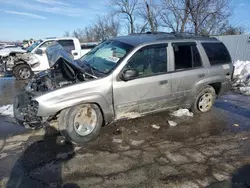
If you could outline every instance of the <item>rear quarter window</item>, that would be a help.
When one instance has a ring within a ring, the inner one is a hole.
[[[207,55],[211,65],[218,65],[222,64],[231,63],[231,58],[229,53],[227,49],[223,43],[202,43],[202,45]]]

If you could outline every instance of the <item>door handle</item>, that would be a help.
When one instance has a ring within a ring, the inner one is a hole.
[[[205,74],[200,74],[199,73],[198,78],[202,78],[205,77]]]
[[[78,55],[78,53],[73,53],[74,56]]]
[[[230,76],[230,73],[227,73],[226,76]]]
[[[163,81],[159,81],[159,83],[157,84],[162,85],[168,84],[168,80],[161,80]]]

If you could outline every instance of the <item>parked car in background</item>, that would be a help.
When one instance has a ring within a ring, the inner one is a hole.
[[[31,45],[31,46],[26,49],[28,50],[17,51],[13,49],[9,49],[8,51],[1,52],[1,49],[0,51],[0,55],[2,63],[5,67],[5,71],[12,72],[16,79],[27,79],[31,78],[33,74],[50,68],[46,54],[44,53],[46,48],[52,43],[54,42],[58,42],[64,49],[66,51],[72,54],[75,60],[78,59],[83,56],[86,52],[86,50],[82,50],[81,47],[79,40],[76,38],[67,37],[64,37],[60,38],[48,38],[43,40],[39,40]]]
[[[117,37],[103,42],[97,46],[76,62],[58,44],[50,46],[47,50],[48,57],[51,69],[37,74],[26,86],[24,91],[17,96],[14,103],[14,116],[20,124],[34,127],[43,125],[56,117],[59,117],[58,128],[63,136],[74,143],[85,143],[97,137],[102,126],[117,120],[136,117],[173,108],[190,108],[193,112],[200,113],[208,112],[212,107],[217,97],[230,90],[230,83],[233,73],[233,66],[227,48],[215,38],[204,37],[182,33],[148,33]]]

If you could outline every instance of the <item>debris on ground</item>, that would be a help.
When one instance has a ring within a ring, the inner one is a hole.
[[[193,117],[193,113],[191,112],[187,109],[178,109],[178,110],[171,113],[172,116],[179,117],[186,116]]]
[[[113,138],[112,142],[117,143],[122,143],[124,141],[122,139],[118,138]]]
[[[168,121],[169,125],[173,127],[178,125],[177,124],[177,123],[173,121]]]
[[[246,95],[250,95],[250,61],[238,61],[234,62],[234,64],[235,69],[234,70],[233,83],[233,89],[241,93],[242,94]]]
[[[234,124],[235,127],[239,127],[239,124]]]
[[[121,151],[125,151],[130,149],[130,146],[128,145],[119,145],[118,149]]]
[[[13,110],[13,104],[10,104],[2,106],[0,108],[0,117],[2,115],[3,116],[7,116],[14,117]]]
[[[151,127],[155,129],[160,129],[160,126],[159,126],[155,124],[151,125]]]
[[[146,141],[144,140],[131,140],[131,145],[136,146],[138,146],[144,143]]]
[[[118,128],[117,130],[112,133],[115,135],[120,135],[122,133],[120,129]]]

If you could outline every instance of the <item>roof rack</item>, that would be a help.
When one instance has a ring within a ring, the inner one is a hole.
[[[194,33],[188,32],[153,32],[147,31],[149,32],[141,33],[134,33],[129,35],[152,35],[150,34],[155,35],[162,35],[176,37],[190,38],[197,37],[210,37],[207,35],[199,35]]]

